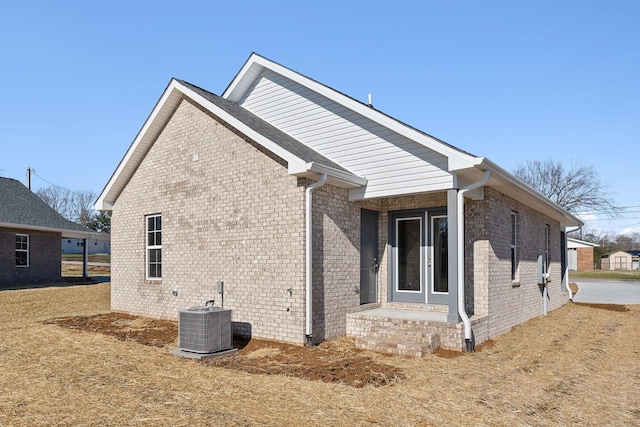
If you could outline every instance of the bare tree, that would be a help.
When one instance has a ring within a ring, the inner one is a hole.
[[[573,164],[570,170],[566,170],[561,162],[549,159],[544,161],[536,160],[529,160],[523,165],[518,166],[514,171],[514,175],[528,184],[541,193],[567,210],[574,213],[580,210],[606,213],[612,215],[617,215],[619,209],[615,205],[613,200],[607,191],[609,186],[600,179],[594,167],[577,164]]]
[[[51,186],[49,187],[39,189],[34,193],[43,200],[48,205],[57,212],[64,217],[71,220],[70,217],[70,190],[55,186]]]
[[[93,209],[93,203],[96,199],[95,193],[89,191],[71,192],[70,202],[71,208],[71,220],[81,225],[89,227],[92,225],[94,212]]]
[[[39,196],[42,200],[68,220],[88,227],[92,225],[94,212],[92,207],[93,203],[96,198],[95,193],[88,191],[73,191],[57,186],[52,186],[39,189],[34,193]]]

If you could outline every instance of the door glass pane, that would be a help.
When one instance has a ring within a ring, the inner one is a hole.
[[[398,290],[405,291],[421,291],[421,237],[421,221],[418,217],[414,219],[399,219],[397,222],[397,258]]]
[[[433,292],[448,292],[448,223],[446,217],[435,217],[433,220]]]

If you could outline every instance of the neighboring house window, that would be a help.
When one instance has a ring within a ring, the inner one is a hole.
[[[146,241],[146,252],[147,258],[146,265],[147,267],[147,279],[162,279],[162,234],[161,215],[146,216],[146,232],[147,236]]]
[[[518,229],[517,220],[517,212],[511,212],[511,237],[510,248],[511,270],[511,280],[514,281],[517,279],[518,254],[517,247],[517,233]]]
[[[16,262],[16,267],[29,267],[29,235],[16,234],[15,248]]]

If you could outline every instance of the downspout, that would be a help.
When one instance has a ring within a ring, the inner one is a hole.
[[[464,292],[465,274],[464,245],[464,194],[468,191],[475,189],[484,185],[490,179],[490,170],[486,170],[483,178],[479,181],[469,185],[459,190],[457,194],[457,239],[458,263],[457,267],[458,271],[458,279],[457,283],[458,287],[458,312],[464,324],[464,334],[466,349],[469,352],[475,352],[474,344],[472,340],[471,323],[465,308],[465,296]]]
[[[306,252],[305,250],[306,258],[306,328],[305,330],[306,342],[308,346],[313,346],[313,312],[312,308],[313,304],[312,285],[312,269],[313,265],[312,260],[313,256],[312,245],[312,222],[313,218],[312,211],[312,194],[313,190],[322,186],[327,182],[327,174],[323,173],[318,181],[308,186],[306,190]]]

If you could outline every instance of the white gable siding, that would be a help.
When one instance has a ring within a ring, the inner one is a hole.
[[[352,190],[352,198],[369,198],[439,190],[452,187],[453,177],[448,171],[447,157],[392,131],[369,119],[291,80],[266,69],[256,81],[252,89],[245,97],[241,105],[248,110],[357,175],[367,178],[368,184],[365,190]]]

